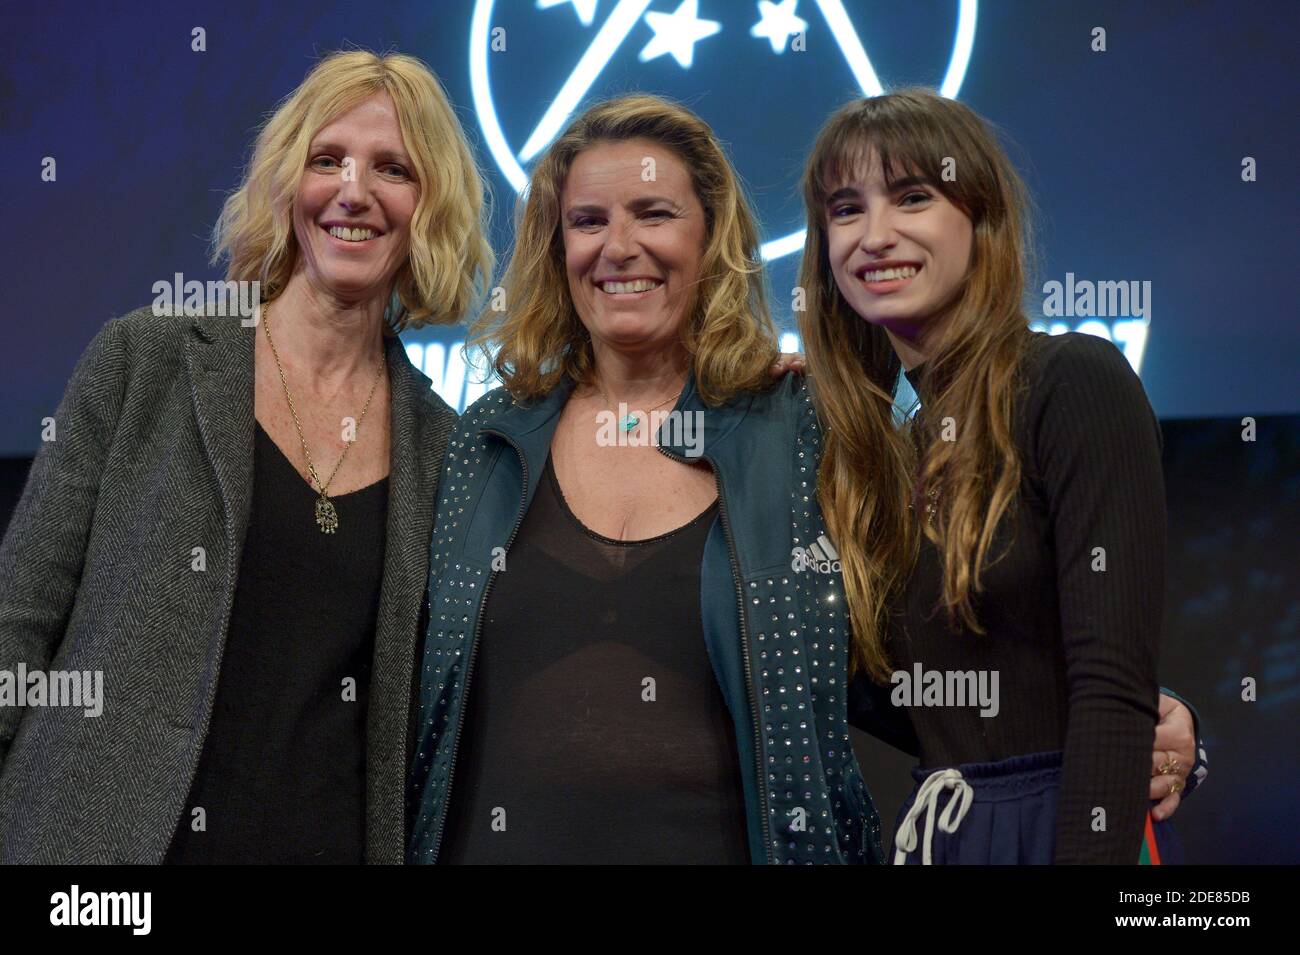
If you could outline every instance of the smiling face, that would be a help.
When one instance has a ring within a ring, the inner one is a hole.
[[[334,299],[351,302],[386,295],[408,252],[410,224],[419,194],[412,163],[406,151],[394,103],[385,92],[368,98],[319,130],[313,138],[293,206],[293,223],[302,258],[300,265],[312,286]]]
[[[600,143],[575,157],[561,193],[561,224],[569,289],[577,314],[595,342],[623,349],[659,348],[679,339],[682,325],[693,306],[707,231],[704,212],[684,163],[669,149],[647,140],[638,139],[615,143]],[[643,178],[653,168],[653,182]]]
[[[829,261],[838,289],[856,313],[870,323],[883,326],[893,334],[912,340],[934,328],[966,277],[973,243],[972,220],[930,181],[904,172],[888,184],[875,152],[849,181],[829,183],[825,213]]]

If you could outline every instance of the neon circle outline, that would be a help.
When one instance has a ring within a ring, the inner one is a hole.
[[[488,75],[488,46],[489,28],[495,0],[476,0],[471,20],[469,60],[472,101],[488,148],[506,180],[518,194],[526,188],[528,176],[507,142],[496,113]],[[938,93],[948,98],[956,98],[965,77],[973,49],[979,0],[960,0],[953,49]],[[785,236],[764,242],[761,247],[763,260],[768,263],[796,251],[804,245],[805,230],[798,230]],[[846,22],[852,31],[857,49],[861,51],[866,69],[865,76],[850,63],[864,96],[876,96],[882,92],[856,30]],[[840,0],[816,0],[845,59],[851,59],[844,42],[831,24],[832,18],[847,17]]]

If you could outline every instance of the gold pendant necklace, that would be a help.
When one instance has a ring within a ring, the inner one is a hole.
[[[328,496],[328,487],[333,481],[356,438],[368,410],[379,380],[386,365],[385,355],[381,348],[379,363],[360,417],[357,421],[352,440],[348,442],[327,481],[321,482],[313,463],[279,357],[269,327],[269,302],[262,305],[262,323],[274,358],[285,395],[305,456],[308,472],[320,495],[315,503],[315,520],[322,533],[333,534],[337,531],[339,524],[337,509]]]

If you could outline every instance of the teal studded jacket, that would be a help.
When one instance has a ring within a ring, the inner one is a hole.
[[[754,863],[880,863],[880,822],[849,743],[848,622],[840,579],[824,560],[827,533],[815,497],[819,426],[804,379],[790,373],[763,393],[745,393],[718,409],[704,405],[690,377],[675,410],[698,413],[703,424],[702,458],[711,465],[718,485],[719,510],[704,547],[700,586],[704,638],[712,666],[734,722],[745,799],[750,856]],[[508,552],[542,473],[562,407],[575,386],[567,381],[530,406],[519,405],[500,387],[469,407],[448,447],[441,479],[430,561],[428,624],[419,671],[408,805],[408,863],[433,863],[438,856],[468,692],[473,692],[474,660],[496,555]],[[859,682],[852,695],[854,724],[913,754],[918,749],[905,713],[889,705],[883,693]],[[695,460],[670,428],[660,430],[660,451],[681,461]]]

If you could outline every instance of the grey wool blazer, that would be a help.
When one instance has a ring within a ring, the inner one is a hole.
[[[0,549],[0,670],[103,671],[103,714],[89,717],[82,708],[0,706],[0,863],[160,863],[185,805],[209,723],[250,511],[254,436],[253,333],[236,319],[156,317],[146,308],[107,323],[83,355],[55,417],[55,434],[38,453]],[[392,452],[386,546],[367,725],[365,861],[399,864],[405,855],[404,800],[417,631],[423,610],[437,485],[447,441],[457,416],[432,390],[430,380],[412,366],[399,339],[386,339],[391,389]],[[206,570],[194,570],[196,547],[205,551]]]

